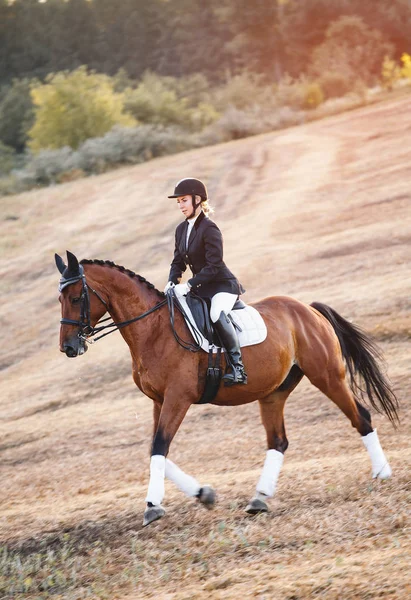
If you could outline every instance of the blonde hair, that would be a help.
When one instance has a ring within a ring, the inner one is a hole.
[[[206,216],[209,216],[214,213],[214,209],[211,205],[208,200],[202,200],[201,205],[201,207]],[[201,199],[201,197],[200,196],[196,196],[196,200]]]

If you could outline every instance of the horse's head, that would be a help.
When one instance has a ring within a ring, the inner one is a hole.
[[[74,357],[83,354],[87,351],[87,337],[93,333],[95,325],[107,310],[107,305],[98,292],[89,287],[86,278],[83,265],[79,264],[78,260],[75,255],[67,251],[68,266],[59,255],[55,255],[56,264],[61,276],[59,284],[60,300],[62,307],[62,314],[60,334],[60,351],[65,353],[69,357]],[[90,288],[94,293],[91,297],[89,293]]]

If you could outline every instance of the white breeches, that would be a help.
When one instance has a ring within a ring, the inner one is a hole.
[[[238,297],[237,295],[225,292],[219,292],[213,296],[211,301],[210,318],[214,324],[219,318],[222,311],[226,312],[228,314],[232,309]]]

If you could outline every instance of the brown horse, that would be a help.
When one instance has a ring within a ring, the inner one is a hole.
[[[371,423],[370,413],[359,401],[363,396],[362,382],[371,404],[377,411],[385,413],[394,424],[397,420],[397,400],[379,366],[380,352],[361,330],[348,322],[327,306],[317,303],[309,306],[289,297],[270,297],[253,304],[263,317],[269,334],[264,342],[242,349],[248,376],[247,386],[221,387],[212,404],[223,406],[237,406],[258,400],[263,424],[266,431],[268,451],[255,495],[245,510],[252,514],[268,510],[266,500],[273,495],[288,443],[284,425],[284,406],[288,397],[304,376],[339,407],[362,437],[371,459],[373,477],[388,478],[392,473]],[[167,458],[170,445],[190,406],[198,403],[203,391],[208,358],[205,352],[189,352],[176,343],[170,324],[165,296],[142,277],[109,261],[83,260],[80,264],[72,253],[67,252],[68,267],[57,254],[56,263],[62,275],[60,286],[62,310],[60,350],[72,358],[87,351],[87,341],[110,325],[98,326],[100,320],[107,311],[128,345],[131,353],[133,378],[140,390],[154,402],[154,430],[151,453],[150,476],[144,519],[144,526],[163,516],[164,477],[171,479],[180,489],[209,507],[214,504],[215,494],[211,486],[202,486],[192,477],[186,474]],[[176,311],[175,324],[180,336],[188,338],[189,334],[182,316]]]

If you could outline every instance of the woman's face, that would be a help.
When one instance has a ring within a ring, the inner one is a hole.
[[[184,214],[185,218],[191,217],[193,210],[192,200],[192,196],[190,195],[186,195],[177,198],[177,204],[182,213]],[[196,215],[198,210],[197,208],[196,213]]]

